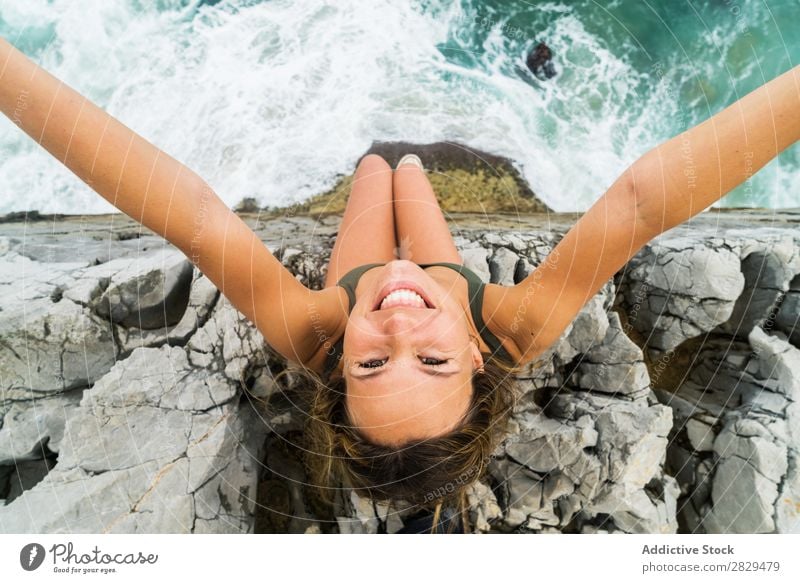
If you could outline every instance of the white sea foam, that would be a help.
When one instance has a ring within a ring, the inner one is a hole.
[[[548,3],[536,8],[553,16],[539,34],[553,49],[559,76],[544,83],[519,72],[533,40],[504,30],[510,16],[482,9],[489,22],[474,22],[478,4],[448,1],[420,3],[344,0],[325,2],[223,2],[212,6],[189,2],[30,0],[26,2],[0,0],[1,30],[18,32],[7,36],[45,68],[206,179],[231,207],[245,197],[255,197],[262,205],[287,205],[333,186],[340,175],[352,172],[356,161],[374,141],[458,142],[513,159],[536,193],[555,210],[586,210],[636,157],[670,135],[668,120],[678,114],[677,105],[663,99],[669,83],[681,83],[680,70],[669,64],[670,76],[658,90],[651,72],[636,70],[622,51],[587,31],[579,13],[563,3]],[[29,209],[45,212],[99,213],[116,210],[4,117],[0,117],[0,212]],[[797,182],[799,164],[782,166],[760,196],[771,206],[787,205],[779,189]],[[488,29],[484,43],[476,49],[461,33],[478,25]]]

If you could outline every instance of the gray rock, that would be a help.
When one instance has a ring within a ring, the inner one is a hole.
[[[110,281],[110,277],[104,276],[85,276],[81,277],[81,272],[77,272],[76,276],[80,277],[66,289],[62,293],[62,297],[78,304],[90,307],[96,303],[102,294],[107,288]],[[89,268],[89,273],[93,268]]]
[[[751,464],[760,474],[776,483],[782,479],[787,470],[787,449],[784,444],[776,443],[768,439],[757,436],[741,435],[737,432],[737,426],[743,424],[735,422],[731,425],[726,425],[716,437],[713,444],[713,450],[720,458],[737,457]]]
[[[47,299],[57,295],[75,282],[74,272],[88,265],[87,261],[71,261],[67,262],[47,261],[37,261],[7,248],[0,262],[0,305],[5,313],[21,310],[32,300]],[[9,238],[3,238],[7,243]]]
[[[595,515],[602,513],[613,516],[616,529],[628,533],[653,533],[674,534],[677,530],[677,522],[674,518],[679,489],[675,479],[668,475],[664,475],[661,479],[652,483],[654,489],[632,488],[626,485],[613,483],[606,485],[590,506],[583,510],[584,513]]]
[[[225,296],[221,295],[208,321],[192,336],[187,345],[191,352],[189,357],[196,366],[209,366],[212,362],[230,380],[238,383],[245,376],[253,361],[254,355],[258,355],[263,359],[264,338],[261,334],[245,317],[232,306]],[[198,355],[208,355],[209,360],[198,364],[193,359]]]
[[[59,244],[57,222],[24,225],[4,224],[0,245],[0,369],[0,455],[0,491],[8,503],[0,508],[2,532],[253,532],[271,494],[286,497],[288,519],[272,524],[284,532],[397,532],[414,508],[401,501],[387,505],[348,496],[322,512],[312,499],[301,457],[303,419],[291,392],[274,381],[283,364],[266,350],[260,333],[194,268],[189,277],[180,254],[165,254],[163,241],[146,234],[134,241],[115,241],[110,257],[98,258],[101,248],[86,235],[67,255]],[[733,216],[704,218],[672,230],[648,245],[589,301],[546,352],[518,373],[523,397],[514,410],[505,442],[499,446],[484,477],[467,489],[474,532],[677,532],[679,522],[692,532],[800,532],[794,501],[800,499],[797,456],[800,433],[799,362],[792,337],[797,278],[787,287],[783,280],[800,272],[800,242],[795,223],[767,227]],[[483,221],[460,220],[458,246],[465,263],[486,281],[518,282],[542,263],[569,225],[554,215],[546,219],[526,218],[529,228],[498,217],[489,234]],[[253,227],[303,284],[320,287],[339,219],[288,216]],[[140,309],[163,310],[180,291],[187,299],[171,303],[169,318],[138,324]],[[751,333],[732,339],[725,331],[737,321],[753,322]],[[143,304],[131,299],[142,282],[153,284]],[[758,288],[747,307],[741,292],[746,279]],[[92,311],[104,297],[110,309],[106,321]],[[771,269],[755,276],[758,257],[765,257]],[[255,411],[250,403],[269,400],[270,411]],[[758,294],[776,298],[767,314]],[[128,319],[114,320],[112,310],[128,310]],[[92,221],[81,221],[81,229],[91,233]],[[627,312],[623,327],[616,309]],[[38,447],[46,457],[32,460]]]
[[[0,379],[0,396],[4,399],[20,400],[31,399],[37,394],[58,393],[89,385],[109,370],[115,361],[116,353],[112,335],[108,326],[92,315],[89,309],[62,298],[55,303],[49,297],[34,299],[26,303],[25,311],[3,310],[0,314],[0,337],[3,341],[3,349],[0,353],[0,370],[4,371]]]
[[[6,533],[64,533],[89,532],[94,533],[107,532],[106,528],[129,514],[136,504],[148,491],[148,486],[155,483],[161,467],[155,461],[124,470],[106,472],[94,477],[77,467],[66,471],[61,471],[55,468],[33,488],[26,491],[11,504],[0,508],[0,529]],[[28,512],[29,508],[36,508],[37,512]]]
[[[491,277],[488,261],[488,250],[482,247],[473,247],[475,248],[460,249],[459,252],[465,266],[473,271],[485,282],[489,282]]]
[[[502,517],[502,511],[492,490],[487,485],[480,481],[476,481],[470,485],[467,492],[467,496],[470,512],[470,518],[471,522],[474,526],[474,532],[490,532],[492,524]]]
[[[604,299],[602,295],[598,294],[589,300],[576,317],[566,341],[574,348],[575,353],[584,353],[588,352],[603,342],[609,327],[609,316],[603,307]],[[619,322],[618,316],[614,314],[617,318],[616,322]]]
[[[685,425],[688,439],[695,450],[713,453],[713,459],[677,455],[680,447],[676,442],[670,458],[678,479],[692,503],[680,506],[683,519],[694,531],[711,533],[796,532],[800,529],[800,518],[791,507],[798,494],[796,470],[800,440],[797,429],[800,421],[796,405],[800,391],[796,380],[800,371],[800,351],[783,339],[768,334],[756,324],[748,335],[750,353],[744,353],[735,348],[726,358],[725,351],[731,349],[731,341],[709,342],[696,356],[697,362],[675,394],[657,393],[662,400],[671,405],[679,422],[675,428]]]
[[[380,532],[395,534],[403,528],[403,518],[412,513],[417,509],[403,502],[392,504],[381,502],[374,502],[351,491],[345,506],[338,510],[345,515],[336,515],[340,533],[345,534],[374,534]]]
[[[758,358],[760,378],[765,379],[774,379],[776,383],[776,390],[795,401],[794,396],[800,396],[800,351],[792,346],[787,342],[779,338],[767,335],[761,327],[754,327],[750,333],[748,338]]]
[[[7,532],[192,532],[197,525],[197,532],[252,532],[258,448],[264,437],[256,415],[243,409],[233,399],[237,386],[220,374],[191,368],[183,348],[164,346],[158,349],[141,348],[119,363],[91,389],[86,391],[79,405],[67,419],[58,463],[40,483],[0,510],[0,523]],[[80,517],[90,512],[92,499],[108,487],[125,494],[124,498],[109,495],[90,521]],[[25,512],[31,502],[42,511],[42,517]],[[86,485],[79,490],[73,488],[75,476]]]
[[[626,407],[610,407],[597,413],[596,423],[598,434],[597,452],[608,460],[608,478],[612,481],[625,484],[632,488],[642,488],[654,478],[659,477],[659,470],[666,457],[667,436],[672,426],[672,411],[668,407],[657,405],[643,407],[639,405]]]
[[[752,464],[737,456],[731,456],[723,459],[716,467],[712,490],[713,506],[703,522],[708,533],[766,533],[773,532],[775,528],[774,520],[772,516],[777,495],[777,487],[775,483],[758,473]]]
[[[120,268],[110,277],[107,289],[99,298],[94,307],[99,315],[124,327],[134,326],[141,329],[155,329],[178,324],[187,306],[193,274],[193,266],[183,253],[173,248],[165,247],[160,252],[143,256],[132,262],[128,260],[115,260],[103,265],[103,271]],[[98,269],[90,269],[85,274],[90,276]]]
[[[624,333],[617,312],[611,312],[607,318],[606,332],[601,343],[592,346],[585,354],[585,360],[581,360],[573,377],[576,386],[582,389],[609,393],[634,394],[647,390],[650,382],[649,374],[643,360],[643,354],[636,344]]]
[[[32,401],[16,401],[6,410],[0,430],[0,466],[13,464],[28,460],[40,460],[44,455],[43,450],[45,446],[50,451],[59,453],[64,433],[66,418],[77,408],[82,396],[82,391],[72,391],[62,394],[57,394]]]
[[[101,407],[128,410],[132,407],[161,408],[165,414],[174,411],[206,411],[220,406],[233,399],[237,392],[237,386],[219,374],[211,374],[206,370],[194,368],[189,362],[184,348],[166,345],[159,348],[138,348],[126,359],[120,361],[84,395],[82,403],[84,407]]]
[[[745,286],[738,255],[726,247],[709,247],[704,240],[674,235],[670,237],[660,237],[654,242],[645,246],[629,263],[623,288],[629,324],[648,338],[648,347],[658,352],[673,349],[686,340],[713,329],[730,318],[735,303]]]
[[[503,523],[509,529],[523,528],[537,530],[546,526],[589,523],[598,512],[608,513],[616,528],[630,532],[674,532],[677,527],[674,513],[678,494],[678,484],[663,474],[662,464],[666,454],[667,435],[671,427],[671,410],[661,405],[649,406],[641,400],[632,403],[590,393],[575,403],[571,420],[557,420],[526,410],[515,415],[516,430],[506,440],[499,459],[490,464],[490,472],[497,482],[504,485],[507,510]],[[640,491],[653,480],[659,480],[661,494],[642,497],[631,492]],[[647,520],[632,521],[631,514],[636,512]]]
[[[729,320],[721,325],[721,330],[746,338],[755,325],[761,325],[778,300],[787,289],[792,275],[787,264],[775,253],[771,251],[757,251],[744,258],[741,263],[742,272],[745,278],[745,288],[737,300]]]
[[[514,285],[514,279],[519,258],[517,254],[505,247],[497,248],[489,261],[489,266],[491,277],[491,282],[507,286]]]
[[[688,437],[695,451],[712,451],[713,449],[715,435],[711,426],[695,418],[690,418],[685,425]]]
[[[800,534],[800,513],[797,505],[800,498],[800,471],[798,471],[798,459],[797,455],[791,455],[788,460],[788,467],[787,472],[783,481],[779,486],[775,516],[776,531],[781,533],[792,534]]]
[[[582,440],[587,432],[579,428],[564,428],[557,421],[541,417],[538,426],[527,423],[522,433],[511,437],[505,446],[505,452],[517,463],[543,474],[574,464],[579,456],[582,448]]]
[[[195,277],[192,283],[186,308],[180,321],[173,326],[164,326],[154,329],[143,329],[133,326],[117,328],[123,355],[129,354],[135,349],[141,347],[156,347],[166,343],[173,345],[184,345],[196,330],[205,323],[220,293],[210,280],[201,274],[200,270],[195,270]]]
[[[780,308],[775,316],[775,328],[787,335],[790,342],[796,347],[800,348],[800,275],[796,275],[790,284],[790,288],[783,297]],[[761,326],[766,326],[766,323]]]

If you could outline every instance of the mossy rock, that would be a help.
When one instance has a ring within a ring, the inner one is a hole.
[[[418,153],[426,168],[426,173],[444,213],[459,212],[491,213],[496,212],[517,212],[521,213],[546,212],[551,210],[532,192],[525,181],[507,159],[456,144],[442,143],[419,145],[398,142],[374,144],[364,155],[375,154],[382,155],[393,168],[404,153]],[[306,201],[284,208],[274,208],[264,209],[269,213],[307,214],[314,216],[343,213],[350,193],[353,178],[353,174],[342,177],[333,188]]]

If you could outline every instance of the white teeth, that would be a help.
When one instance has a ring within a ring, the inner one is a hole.
[[[380,309],[384,309],[396,306],[405,306],[425,308],[426,306],[424,299],[414,291],[406,289],[398,289],[388,294],[381,303]]]

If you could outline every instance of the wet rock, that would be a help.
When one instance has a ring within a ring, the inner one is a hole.
[[[551,50],[544,42],[540,42],[530,50],[526,59],[526,64],[529,70],[540,79],[548,79],[556,76],[556,71],[552,61],[553,55]]]

